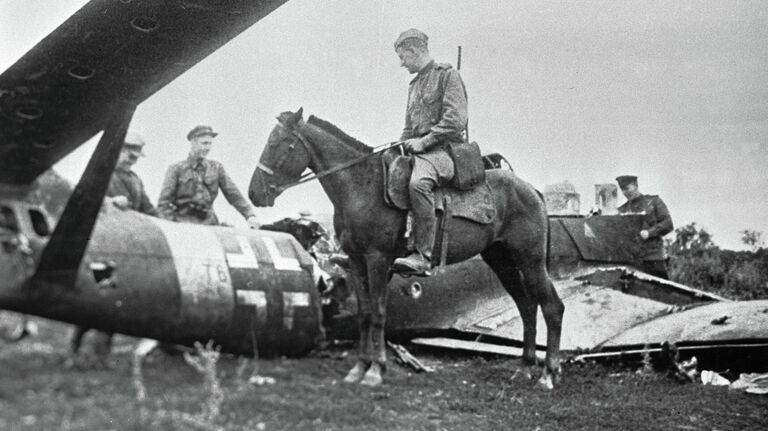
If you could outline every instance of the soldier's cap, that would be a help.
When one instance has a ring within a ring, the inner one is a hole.
[[[420,30],[412,28],[401,33],[394,43],[395,50],[408,39],[417,39],[423,41],[426,45],[428,42],[428,36]]]
[[[142,136],[134,132],[130,131],[126,133],[123,144],[123,148],[135,153],[139,156],[144,157],[143,148],[146,143]]]
[[[616,180],[621,188],[625,187],[626,185],[633,184],[637,185],[637,176],[629,175],[624,175],[616,177]]]
[[[211,126],[205,125],[199,125],[191,129],[187,135],[187,139],[191,141],[192,139],[196,137],[208,135],[212,137],[216,137],[219,133],[214,132]]]

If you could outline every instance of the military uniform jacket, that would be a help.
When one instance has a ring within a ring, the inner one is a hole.
[[[401,136],[401,140],[431,135],[437,143],[463,141],[462,132],[466,128],[468,119],[466,90],[458,71],[454,69],[448,64],[439,64],[432,61],[424,67],[410,83],[409,88],[405,122],[405,126]]]
[[[141,179],[133,171],[117,169],[112,176],[106,194],[107,197],[125,196],[129,202],[129,208],[148,215],[157,216],[158,212],[148,199]]]
[[[158,202],[158,208],[161,216],[166,219],[204,224],[218,224],[218,220],[212,208],[213,203],[217,196],[220,188],[229,203],[234,207],[246,218],[255,214],[249,203],[240,192],[233,181],[225,171],[223,165],[217,161],[205,159],[200,160],[191,157],[173,164],[168,168]],[[188,209],[191,208],[204,212],[204,216],[196,216]]]
[[[618,210],[621,214],[631,213],[644,214],[643,220],[642,229],[648,231],[649,235],[648,239],[644,241],[643,246],[644,255],[643,260],[665,260],[662,237],[673,230],[673,223],[669,212],[665,204],[662,199],[655,195],[641,195],[620,206]]]

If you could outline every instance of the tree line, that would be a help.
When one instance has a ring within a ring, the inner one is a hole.
[[[666,250],[670,258],[669,275],[673,281],[718,294],[731,299],[742,300],[768,298],[768,250],[765,246],[762,232],[751,230],[741,230],[743,242],[750,250],[738,251],[721,249],[713,243],[711,234],[694,222],[675,230],[675,238],[666,242]]]

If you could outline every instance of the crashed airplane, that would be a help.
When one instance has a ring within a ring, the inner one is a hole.
[[[137,105],[280,5],[285,1],[210,1],[205,3],[144,1],[124,2],[97,0],[89,2],[0,75],[0,209],[3,215],[0,230],[0,308],[36,315],[88,327],[182,344],[211,339],[229,353],[301,355],[315,347],[322,335],[312,259],[290,234],[173,223],[128,211],[102,210],[102,202],[127,129]],[[61,185],[43,173],[56,162],[101,131],[101,138],[82,176],[66,203],[52,203],[50,199],[62,199]]]
[[[129,122],[137,105],[286,1],[282,0],[209,0],[206,7],[168,7],[168,2],[92,0],[0,76],[0,308],[109,331],[186,345],[209,339],[231,353],[303,355],[321,345],[322,337],[355,339],[355,305],[352,296],[332,305],[318,291],[316,267],[310,255],[290,234],[172,223],[132,212],[102,209],[102,200]],[[602,197],[603,215],[581,216],[570,195],[564,195],[564,206],[550,210],[549,268],[566,309],[561,344],[562,350],[595,357],[656,348],[665,342],[721,353],[738,349],[764,352],[768,339],[768,301],[732,301],[640,272],[639,216],[610,214],[615,205]],[[523,329],[515,305],[480,258],[443,268],[440,274],[424,279],[392,279],[387,336],[426,345],[507,354],[518,354]],[[53,164],[102,131],[101,140],[74,191],[48,171]]]
[[[567,357],[579,359],[622,358],[641,358],[644,354],[657,355],[667,343],[676,346],[682,358],[698,355],[700,365],[716,367],[725,364],[732,369],[763,371],[767,365],[761,358],[768,356],[768,300],[735,301],[641,272],[642,244],[638,234],[642,225],[642,215],[618,214],[616,209],[617,187],[611,184],[597,184],[596,189],[596,206],[589,216],[579,214],[579,195],[571,190],[552,190],[545,193],[550,215],[551,237],[549,267],[555,286],[565,306],[561,347]],[[516,356],[521,356],[522,322],[514,303],[486,264],[479,257],[459,264],[449,265],[429,278],[403,278],[396,275],[390,283],[388,337],[431,347]],[[339,338],[352,338],[355,330],[354,297],[348,297],[328,324],[329,332]],[[546,331],[539,318],[537,345],[543,349]]]

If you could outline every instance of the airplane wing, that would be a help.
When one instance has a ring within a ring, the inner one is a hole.
[[[72,284],[92,231],[127,129],[137,105],[260,19],[288,0],[92,0],[47,36],[0,76],[0,184],[25,187],[60,159],[100,131],[104,133],[41,255],[32,284],[47,283]]]
[[[625,338],[640,339],[651,330],[635,329],[638,325],[652,329],[661,326],[650,323],[671,313],[680,316],[679,310],[707,303],[730,302],[725,298],[645,274],[625,266],[596,265],[575,271],[570,277],[554,280],[555,288],[565,305],[561,349],[571,351],[595,348],[609,342],[614,345]],[[391,290],[387,330],[396,335],[443,336],[447,334],[467,340],[520,340],[523,332],[522,320],[514,302],[481,260],[473,259],[450,266],[450,271],[443,275],[416,280],[423,285],[418,299],[400,294],[415,279],[394,277],[390,284]],[[537,343],[541,346],[546,345],[547,328],[540,312],[537,321]],[[421,344],[438,345],[434,341]],[[623,333],[634,334],[623,338]]]
[[[26,185],[59,160],[106,127],[115,110],[127,105],[137,105],[260,19],[288,0],[92,0],[47,36],[0,76],[0,184]]]

